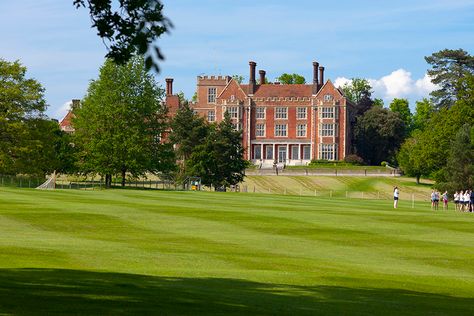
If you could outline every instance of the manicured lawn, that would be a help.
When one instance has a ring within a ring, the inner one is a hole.
[[[0,188],[0,314],[39,315],[49,314],[88,315],[217,315],[312,315],[323,314],[346,315],[474,315],[474,215],[449,211],[434,212],[422,204],[413,210],[409,201],[402,200],[399,210],[391,209],[391,201],[261,194],[122,190],[96,191],[67,190],[45,191],[26,189]]]
[[[331,196],[348,197],[380,199],[393,199],[393,186],[398,186],[402,200],[410,200],[413,198],[418,201],[429,201],[431,192],[432,183],[426,181],[421,184],[416,184],[415,178],[399,177],[350,176],[260,176],[250,175],[245,177],[245,181],[241,184],[242,189],[245,187],[247,191],[261,193],[272,193],[296,195],[306,195],[327,197]]]

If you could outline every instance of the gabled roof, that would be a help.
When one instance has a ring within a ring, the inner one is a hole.
[[[328,79],[324,84],[319,90],[317,94],[316,93],[316,97],[318,97],[320,93],[325,93],[322,91],[326,91],[330,89],[338,92],[338,93],[341,97],[345,97],[341,90],[337,89],[331,81],[331,80]]]
[[[228,83],[217,97],[218,98],[226,97],[227,96],[227,92],[232,88],[234,88],[239,92],[241,93],[242,97],[243,98],[247,97],[247,89],[244,89],[242,86],[244,85],[239,84],[237,81],[232,78]]]
[[[62,127],[63,128],[72,126],[72,119],[75,117],[72,111],[68,111],[64,118],[63,118],[59,124],[61,128]]]

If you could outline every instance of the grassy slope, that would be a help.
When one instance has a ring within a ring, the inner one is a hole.
[[[393,187],[398,186],[401,193],[401,199],[411,200],[413,194],[416,200],[429,200],[431,191],[431,183],[426,183],[417,185],[414,178],[396,177],[383,177],[331,176],[247,176],[244,183],[242,185],[247,187],[248,191],[253,192],[262,193],[296,194],[309,195],[314,196],[316,190],[316,195],[329,197],[331,189],[333,196],[341,196],[345,197],[347,191],[349,197],[354,197],[361,198],[364,191],[364,198],[392,198]]]
[[[400,209],[392,210],[388,201],[332,199],[307,197],[228,193],[134,191],[59,191],[51,192],[0,188],[0,312],[23,314],[65,313],[70,314],[248,314],[313,314],[321,313],[344,314],[474,314],[474,216],[453,211],[433,213],[426,207],[412,210],[408,202],[402,200]]]

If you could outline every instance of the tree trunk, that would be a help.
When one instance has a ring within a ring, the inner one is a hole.
[[[123,166],[121,172],[122,176],[121,185],[123,187],[125,187],[126,179],[126,168],[124,167]]]
[[[111,186],[111,176],[110,174],[106,174],[105,177],[105,186],[106,188],[110,188]]]
[[[416,184],[420,184],[420,175],[416,175]]]

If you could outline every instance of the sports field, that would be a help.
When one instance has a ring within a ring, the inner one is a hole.
[[[399,209],[394,210],[388,200],[353,199],[267,194],[120,190],[98,191],[65,190],[43,191],[28,189],[0,188],[0,314],[38,315],[51,314],[86,315],[314,315],[323,314],[346,315],[474,315],[474,215],[449,211],[434,212],[420,204],[413,210],[409,201],[401,200]]]

